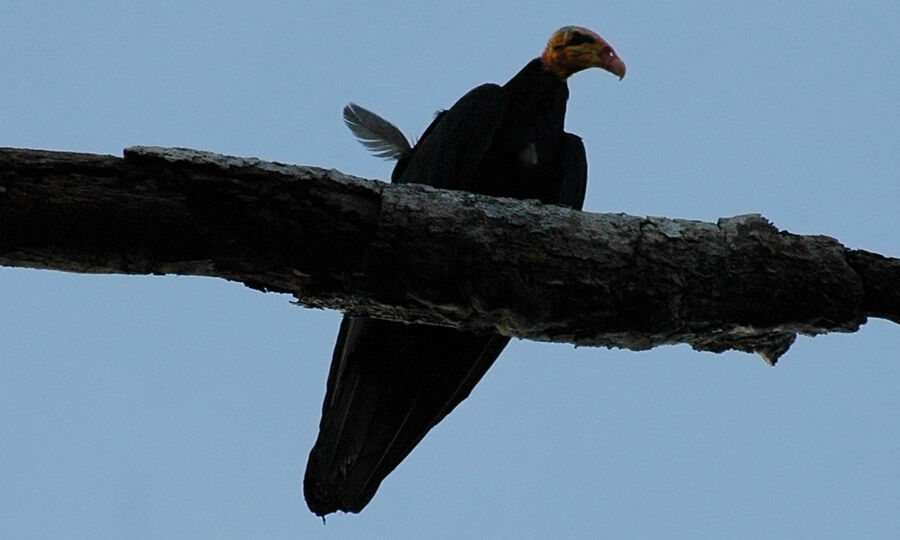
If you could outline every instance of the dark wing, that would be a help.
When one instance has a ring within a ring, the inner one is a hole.
[[[434,326],[412,325],[372,319],[345,317],[342,321],[329,376],[318,440],[310,454],[304,481],[304,492],[309,508],[319,516],[336,511],[359,512],[371,499],[382,481],[410,452],[431,428],[466,398],[509,341],[508,337],[491,334],[477,334]]]
[[[446,189],[465,189],[492,142],[494,133],[501,121],[507,106],[507,98],[502,88],[495,84],[485,84],[475,88],[463,96],[448,110],[440,113],[426,130],[408,158],[399,161],[392,175],[392,181],[396,183],[418,183]]]
[[[388,121],[376,114],[351,102],[343,110],[343,118],[345,123],[361,143],[377,157],[388,159],[399,159],[410,154],[412,149],[407,139],[399,129]]]
[[[559,204],[573,208],[577,210],[581,210],[585,198],[587,178],[587,164],[585,150],[581,138],[570,133],[564,133],[564,139],[560,167],[562,175],[560,185]]]
[[[309,508],[319,516],[339,510],[358,512],[369,502],[383,479],[406,457],[431,428],[466,398],[506,345],[510,338],[493,334],[476,334],[442,327],[405,324],[371,319],[345,317],[342,322],[331,366],[318,438],[310,454],[304,481],[304,492]],[[438,114],[411,153],[399,159],[391,180],[398,183],[420,183],[448,189],[466,189],[489,147],[506,108],[507,100],[502,87],[487,83],[470,91],[448,110]]]

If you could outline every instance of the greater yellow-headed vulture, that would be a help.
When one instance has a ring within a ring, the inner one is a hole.
[[[392,174],[393,183],[416,183],[489,195],[528,199],[580,209],[584,201],[587,166],[582,139],[564,131],[568,77],[584,68],[599,67],[623,78],[626,66],[610,45],[594,31],[569,25],[554,33],[541,56],[531,61],[505,85],[484,84],[468,92],[448,110],[439,113],[413,148],[395,126],[353,103],[344,109],[344,120],[362,142],[378,156],[399,160]],[[370,501],[383,479],[404,459],[431,428],[466,398],[503,349],[510,338],[494,333],[475,333],[443,327],[418,325],[346,316],[340,327],[327,384],[318,438],[310,454],[303,487],[309,509],[321,516],[335,511],[358,512]]]

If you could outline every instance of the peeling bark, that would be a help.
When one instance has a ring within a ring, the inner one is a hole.
[[[846,248],[830,237],[794,235],[777,229],[759,215],[737,216],[714,223],[581,212],[555,206],[410,185],[393,185],[351,177],[332,170],[293,166],[182,149],[133,147],[123,157],[13,149],[0,150],[0,265],[99,273],[204,275],[236,280],[256,289],[292,293],[303,306],[335,308],[354,314],[472,329],[491,329],[507,335],[531,339],[642,350],[668,343],[688,343],[698,350],[722,351],[728,349],[758,352],[772,364],[787,350],[797,333],[854,332],[870,315],[900,323],[900,260]]]

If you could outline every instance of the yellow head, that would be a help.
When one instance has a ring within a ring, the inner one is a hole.
[[[555,31],[541,57],[546,69],[557,74],[564,80],[573,74],[581,70],[592,67],[599,67],[616,75],[621,79],[625,76],[626,68],[624,63],[609,44],[596,33],[583,27],[567,26]]]

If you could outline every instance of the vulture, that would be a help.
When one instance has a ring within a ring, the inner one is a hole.
[[[344,108],[344,121],[362,143],[380,157],[398,160],[391,177],[393,183],[415,183],[494,196],[536,200],[581,210],[585,194],[587,167],[584,147],[580,137],[564,131],[569,76],[581,70],[597,66],[623,79],[627,68],[611,46],[594,31],[569,25],[554,32],[541,56],[532,60],[504,85],[484,84],[468,92],[449,109],[438,113],[414,147],[391,123],[353,103]],[[382,481],[413,449],[426,434],[467,397],[510,340],[499,333],[465,331],[452,328],[346,316],[340,326],[327,383],[318,437],[311,451],[302,487],[309,509],[320,517],[336,511],[360,512],[373,497]]]

